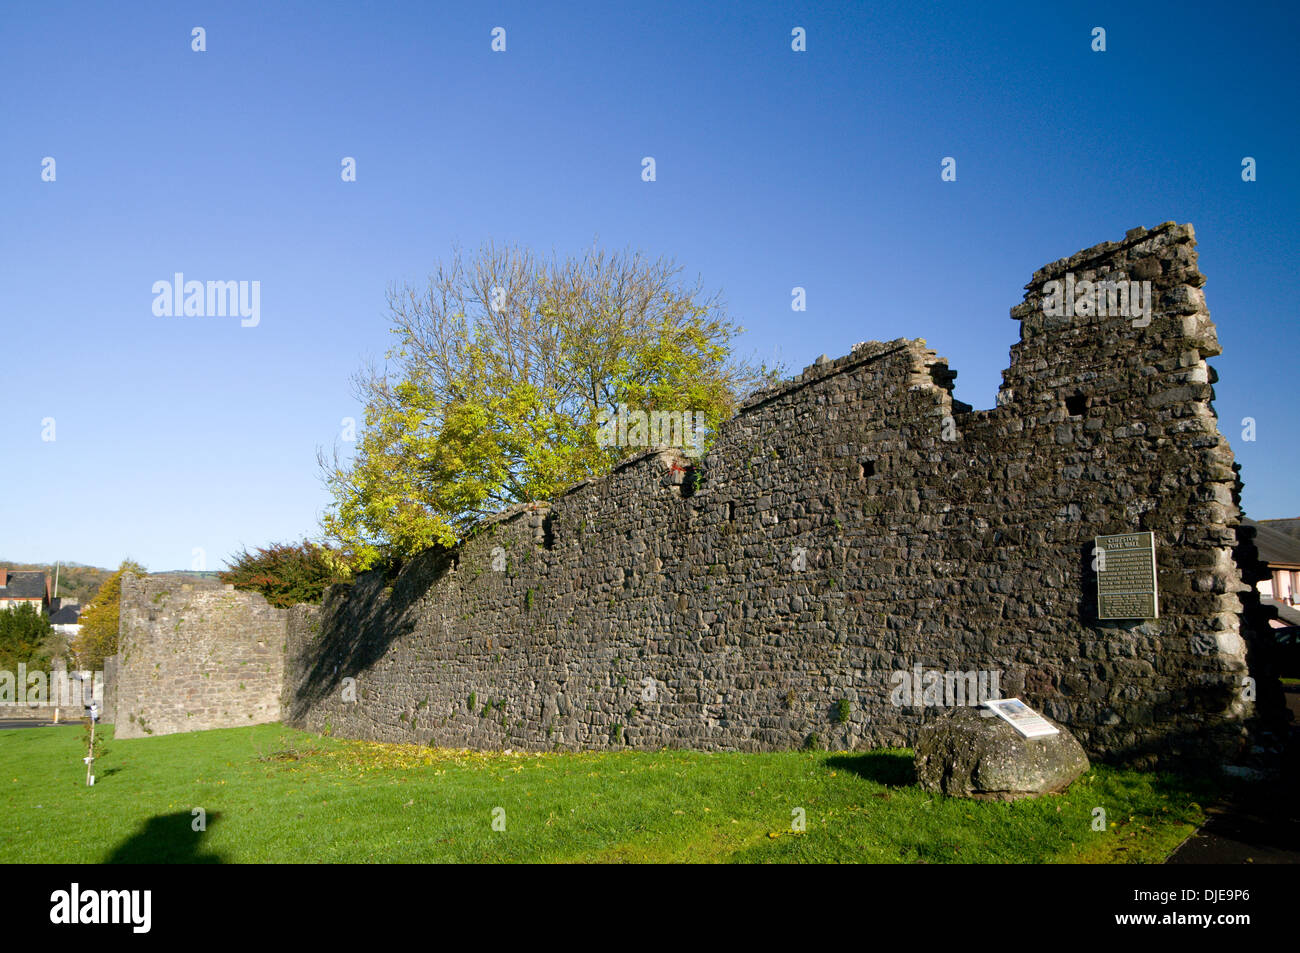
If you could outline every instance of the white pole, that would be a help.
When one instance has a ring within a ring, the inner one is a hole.
[[[91,730],[88,755],[86,759],[87,769],[87,785],[90,786],[94,784],[93,767],[93,757],[95,728],[95,724],[97,720],[97,710],[92,703],[91,710]]]

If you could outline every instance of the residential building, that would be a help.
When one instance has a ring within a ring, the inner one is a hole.
[[[1255,543],[1260,559],[1268,568],[1270,576],[1256,585],[1262,604],[1276,609],[1279,617],[1271,623],[1276,627],[1300,625],[1300,518],[1255,521],[1243,518],[1243,523],[1256,529]]]
[[[51,590],[49,576],[41,571],[10,571],[0,567],[0,609],[11,609],[23,604],[31,604],[37,609],[48,614],[51,603]]]

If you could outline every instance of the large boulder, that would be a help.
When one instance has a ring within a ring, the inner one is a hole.
[[[1062,725],[1049,721],[1060,733],[1038,738],[1025,738],[1009,723],[983,708],[955,707],[922,728],[915,746],[915,770],[923,790],[954,796],[1001,800],[1011,800],[1062,791],[1089,768],[1089,761],[1078,741]]]

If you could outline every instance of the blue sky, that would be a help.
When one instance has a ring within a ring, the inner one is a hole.
[[[672,256],[724,297],[746,331],[743,351],[800,369],[822,353],[838,357],[859,340],[923,337],[958,370],[957,398],[990,408],[1019,328],[1007,315],[1037,266],[1166,219],[1195,224],[1208,304],[1221,336],[1216,408],[1246,477],[1245,509],[1252,518],[1298,517],[1296,413],[1298,202],[1295,49],[1300,13],[1248,6],[1093,4],[531,4],[23,4],[0,12],[0,332],[4,409],[0,417],[0,558],[115,565],[128,554],[155,570],[190,567],[199,548],[213,569],[237,548],[312,535],[327,498],[315,466],[316,447],[334,445],[343,417],[361,417],[348,377],[389,346],[384,294],[391,282],[420,282],[457,242],[472,249],[488,238],[568,253],[598,242]],[[151,285],[178,272],[192,279],[261,281],[261,324],[244,329],[237,318],[156,318]],[[957,158],[957,182],[940,182],[941,157]],[[807,313],[791,313],[791,287],[807,289]],[[1241,181],[1241,157],[1256,157],[1258,182]],[[340,180],[341,157],[356,157],[357,182]],[[657,182],[641,181],[641,157],[656,158]],[[791,51],[792,27],[807,29],[807,52]],[[506,53],[491,52],[491,29],[506,28]],[[1094,26],[1107,29],[1107,52],[1090,50]],[[192,27],[205,28],[207,52],[191,51]],[[41,181],[43,157],[56,159],[56,181]],[[1256,418],[1256,440],[1241,440],[1244,416]]]

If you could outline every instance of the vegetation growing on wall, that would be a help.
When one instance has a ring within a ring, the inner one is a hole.
[[[244,548],[229,561],[230,568],[218,574],[221,580],[240,589],[260,592],[273,606],[286,607],[301,603],[319,603],[329,585],[348,581],[351,577],[352,561],[348,555],[330,546],[303,540],[297,544],[274,543],[251,552]]]

